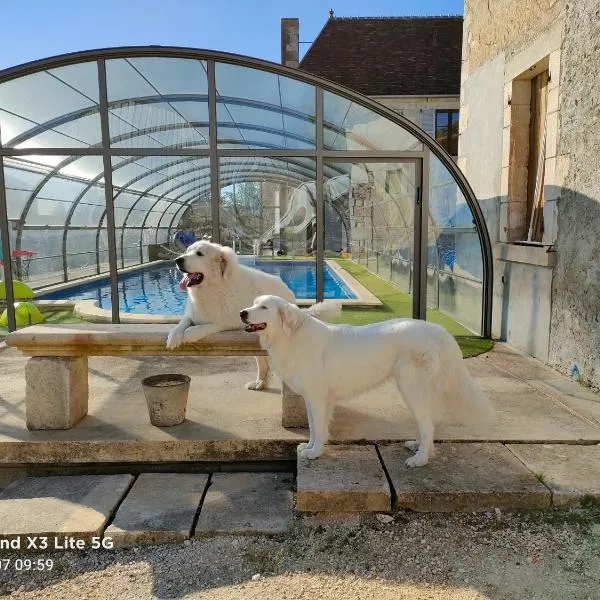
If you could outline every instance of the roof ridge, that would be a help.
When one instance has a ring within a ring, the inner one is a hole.
[[[342,17],[334,16],[328,20],[400,20],[419,20],[434,19],[438,20],[447,19],[464,19],[463,15],[406,15],[402,16],[362,16]]]

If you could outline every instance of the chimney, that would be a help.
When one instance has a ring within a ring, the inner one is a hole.
[[[281,18],[281,63],[286,66],[298,68],[299,64],[299,18]]]

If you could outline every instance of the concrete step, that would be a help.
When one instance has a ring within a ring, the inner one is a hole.
[[[54,550],[88,548],[102,539],[110,545],[172,542],[215,535],[280,534],[287,532],[294,522],[293,498],[294,478],[290,473],[246,473],[203,474],[177,473],[144,473],[136,478],[131,474],[27,477],[12,482],[0,495],[0,550]],[[537,509],[580,506],[600,501],[600,445],[465,443],[436,443],[436,455],[426,467],[412,469],[405,466],[409,453],[401,444],[375,445],[329,445],[321,458],[314,460],[300,459],[297,466],[297,511],[314,513],[316,519],[376,512],[390,513],[394,508],[438,512]],[[28,546],[27,537],[35,538],[34,546]]]
[[[374,445],[328,445],[320,458],[311,460],[299,457],[297,468],[297,509],[302,512],[387,512],[391,511],[391,494],[389,485]]]
[[[380,452],[395,492],[395,507],[425,512],[459,512],[488,511],[497,508],[504,510],[549,508],[551,499],[550,490],[539,481],[506,446],[498,443],[470,443],[458,444],[444,443],[435,445],[435,455],[426,466],[417,468],[406,467],[405,461],[411,454],[402,444],[381,445]]]

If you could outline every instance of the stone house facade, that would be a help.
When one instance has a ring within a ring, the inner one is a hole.
[[[485,210],[490,235],[495,246],[495,263],[493,335],[586,383],[600,386],[600,151],[600,2],[596,0],[495,0],[465,0],[460,110],[459,164]]]

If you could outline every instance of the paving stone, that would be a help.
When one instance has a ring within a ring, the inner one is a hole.
[[[105,537],[110,537],[116,546],[122,546],[143,543],[153,543],[182,541],[190,537],[194,519],[208,481],[208,474],[167,473],[146,473],[139,476],[125,499],[119,508],[112,523],[105,531]]]
[[[54,537],[60,542],[66,536],[89,542],[92,537],[99,536],[118,504],[126,493],[133,479],[133,475],[122,474],[118,475],[99,475],[28,477],[13,482],[0,496],[0,537],[21,539],[22,548],[26,548],[26,536],[48,536],[48,549],[55,549]]]
[[[275,534],[286,533],[290,528],[293,516],[292,499],[293,475],[285,473],[222,473],[213,475],[201,509],[200,515],[195,531],[195,536],[203,536],[219,534]]]
[[[386,512],[391,510],[391,491],[374,445],[359,446],[351,445],[328,445],[322,457],[314,459],[299,458],[297,468],[297,507],[299,511],[310,512]]]
[[[600,502],[600,445],[538,444],[512,444],[507,447],[537,476],[552,490],[552,504],[557,507],[579,506],[589,501]]]
[[[544,508],[550,506],[550,491],[501,443],[436,443],[436,453],[427,466],[416,468],[406,467],[405,460],[411,454],[402,444],[380,445],[380,452],[395,491],[396,507],[425,512],[455,512],[486,511],[498,508],[503,510]]]

